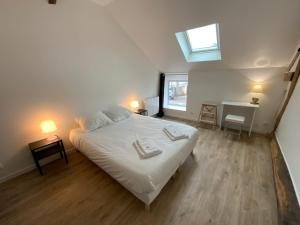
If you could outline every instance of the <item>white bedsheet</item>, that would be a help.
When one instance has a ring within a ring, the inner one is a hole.
[[[134,114],[130,117],[124,120],[88,133],[82,133],[79,129],[75,129],[70,132],[70,140],[75,147],[129,190],[139,194],[150,193],[159,190],[174,173],[192,151],[195,145],[199,135],[198,130],[190,126],[182,124]],[[152,139],[160,148],[163,152],[159,155],[148,159],[140,159],[132,144],[135,140],[137,134],[142,137],[144,136]],[[165,125],[174,124],[179,127],[185,133],[189,135],[189,139],[184,139],[173,142],[166,135],[162,130]]]

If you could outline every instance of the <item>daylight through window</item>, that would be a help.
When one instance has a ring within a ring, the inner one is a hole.
[[[203,51],[215,50],[219,48],[218,45],[217,30],[217,26],[216,24],[212,24],[210,25],[189,30],[186,31],[186,32],[190,46],[192,52]]]
[[[165,101],[164,107],[170,109],[185,111],[186,111],[187,100],[188,80],[188,76],[186,75],[166,75],[165,88]]]

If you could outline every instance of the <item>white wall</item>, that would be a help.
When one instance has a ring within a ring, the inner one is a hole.
[[[83,113],[93,111],[111,104],[121,103],[126,104],[130,98],[141,97],[149,97],[157,95],[158,79],[158,73],[132,41],[126,35],[105,10],[93,2],[85,0],[69,0],[57,1],[57,5],[49,5],[46,0],[0,0],[0,95],[1,111],[0,122],[1,126],[0,147],[0,163],[4,164],[4,169],[0,169],[0,180],[19,172],[32,168],[33,160],[27,147],[27,143],[43,138],[39,125],[42,120],[53,119],[58,127],[57,133],[64,139],[66,146],[70,147],[67,137],[69,130],[72,126],[74,116]]]
[[[300,99],[300,86],[299,81],[292,96],[285,112],[282,118],[278,128],[276,132],[277,139],[289,170],[297,196],[299,205],[300,205],[300,146],[300,134],[299,130],[300,126],[300,105],[299,107]]]
[[[288,83],[283,81],[283,74],[284,68],[264,68],[262,69],[251,69],[229,70],[210,72],[193,71],[189,72],[189,81],[187,103],[187,111],[183,112],[171,110],[165,110],[167,115],[180,117],[193,120],[197,120],[202,103],[208,101],[220,104],[223,100],[236,101],[243,101],[250,102],[253,95],[250,90],[256,82],[259,81],[263,84],[264,93],[259,94],[260,102],[260,108],[257,112],[253,130],[259,132],[264,133],[271,132],[273,125],[273,121],[280,102],[283,96]],[[249,110],[242,111],[240,109],[234,113],[245,115],[249,120]],[[249,121],[248,119],[246,126],[249,126]],[[232,113],[234,109],[230,109]]]

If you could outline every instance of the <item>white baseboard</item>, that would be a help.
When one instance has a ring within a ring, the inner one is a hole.
[[[300,196],[298,195],[298,191],[299,189],[297,187],[292,174],[286,159],[285,152],[284,154],[283,149],[280,143],[276,132],[275,133],[275,137],[278,144],[281,152],[283,156],[283,158],[287,167],[288,171],[290,175],[291,179],[295,192],[298,202],[299,207],[300,205]]]
[[[0,177],[0,183],[2,183],[9,180],[21,175],[29,172],[37,168],[35,164],[30,164],[32,165],[29,165],[24,168],[11,173],[2,177]],[[52,161],[57,159],[59,157],[51,158],[50,159],[50,160],[45,161],[40,165],[44,165]],[[73,147],[66,149],[66,153],[71,153],[75,151],[75,148]]]
[[[0,183],[2,183],[9,180],[21,175],[29,172],[36,168],[35,164],[32,164],[20,170],[14,172],[10,174],[3,177],[0,177]]]

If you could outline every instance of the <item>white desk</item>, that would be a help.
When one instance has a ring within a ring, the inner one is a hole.
[[[253,110],[251,121],[249,132],[248,133],[250,137],[252,130],[255,117],[256,110],[260,107],[259,106],[258,104],[253,104],[246,102],[239,102],[227,101],[223,101],[222,104],[221,111],[220,126],[222,129],[223,119],[223,115],[224,107],[226,106],[243,107],[249,108]]]

